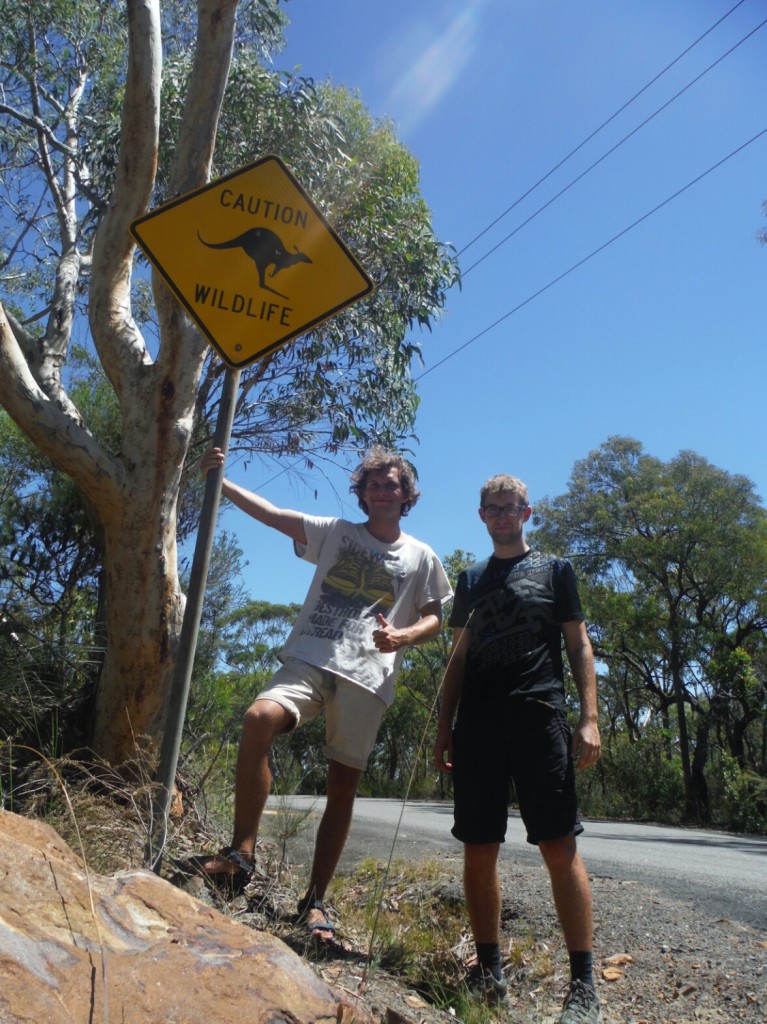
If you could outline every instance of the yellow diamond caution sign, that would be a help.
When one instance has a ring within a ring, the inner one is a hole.
[[[133,237],[225,362],[236,369],[248,365],[369,294],[374,284],[305,191],[278,157],[271,155],[169,202],[133,222],[130,229]]]

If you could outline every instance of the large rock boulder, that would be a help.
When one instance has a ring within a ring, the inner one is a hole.
[[[370,1010],[342,999],[278,938],[237,923],[147,871],[131,871],[108,877],[93,875],[53,829],[39,822],[0,811],[0,1024],[107,1024],[289,1024],[351,1021],[372,1024]]]

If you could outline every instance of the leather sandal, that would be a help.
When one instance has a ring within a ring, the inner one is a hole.
[[[320,938],[319,932],[331,932],[331,938],[335,935],[336,927],[329,921],[328,916],[324,903],[312,895],[308,895],[298,901],[297,908],[297,923],[306,922],[309,911],[316,910],[322,913],[324,919],[305,924],[311,938]]]
[[[255,865],[237,850],[231,847],[222,847],[217,853],[210,855],[205,854],[195,855],[177,864],[178,868],[184,872],[198,875],[215,884],[236,889],[242,889],[250,880],[255,871]],[[225,860],[235,866],[236,870],[225,869],[212,871],[202,866],[212,860]]]

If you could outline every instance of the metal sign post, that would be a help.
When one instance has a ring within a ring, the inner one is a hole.
[[[201,616],[224,472],[222,467],[207,474],[205,490],[181,632],[172,681],[166,723],[161,746],[149,839],[145,855],[145,864],[159,875],[167,834],[167,825],[181,742]],[[239,387],[240,370],[229,368],[226,372],[213,445],[228,453]]]

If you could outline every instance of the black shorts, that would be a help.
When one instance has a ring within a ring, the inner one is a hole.
[[[504,703],[459,710],[453,734],[454,836],[464,843],[477,844],[504,842],[507,825],[510,785],[514,785],[522,819],[527,830],[527,841],[533,844],[582,832],[577,803],[574,766],[571,756],[571,732],[564,712],[540,701],[507,699]]]

